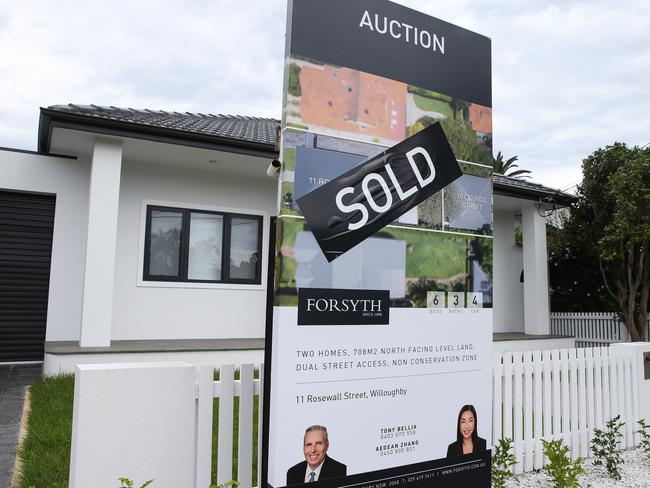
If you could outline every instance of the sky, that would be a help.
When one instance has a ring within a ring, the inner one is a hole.
[[[104,1],[56,0],[0,0],[0,147],[36,150],[39,107],[71,103],[186,112],[231,114],[279,118],[281,110],[286,0],[120,0]],[[397,0],[401,4],[492,38],[494,154],[499,150],[507,157],[518,155],[520,168],[532,170],[532,181],[571,192],[581,179],[581,161],[595,150],[617,141],[642,146],[650,142],[650,10],[647,0],[601,0],[552,2],[531,0]]]

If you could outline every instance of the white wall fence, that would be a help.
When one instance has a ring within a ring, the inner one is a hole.
[[[542,439],[551,440],[562,439],[570,449],[572,458],[591,456],[590,446],[594,427],[602,428],[608,420],[619,414],[625,423],[621,447],[626,448],[638,445],[637,422],[640,418],[638,387],[639,381],[637,364],[631,356],[618,354],[614,348],[598,347],[494,354],[493,439],[510,438],[514,440],[514,453],[518,461],[514,468],[516,473],[542,468],[544,464]]]
[[[552,313],[550,316],[551,325],[550,330],[551,334],[562,335],[575,336],[576,342],[576,347],[596,347],[621,342],[627,342],[631,340],[629,333],[624,323],[620,321],[617,314],[612,312],[607,312],[597,313],[591,312],[589,313]],[[649,314],[646,332],[646,340],[650,340],[650,316]]]
[[[256,445],[255,424],[258,433],[262,433],[262,381],[254,378],[255,365],[249,364],[239,366],[239,379],[235,379],[235,365],[221,366],[219,381],[214,381],[211,367],[195,367],[185,363],[176,363],[175,368],[183,373],[174,379],[168,363],[134,363],[130,365],[101,365],[80,367],[76,374],[70,486],[90,486],[112,488],[117,477],[127,475],[139,479],[156,478],[156,486],[180,486],[208,488],[212,463],[216,462],[218,484],[236,477],[241,488],[260,486],[260,469],[253,480],[253,466],[261,457],[261,440]],[[642,418],[650,419],[650,380],[645,380],[643,352],[650,351],[650,342],[606,347],[494,353],[493,440],[512,437],[517,461],[515,473],[543,468],[544,462],[542,440],[562,439],[570,447],[572,458],[589,456],[594,427],[603,427],[608,420],[619,414],[625,423],[621,448],[639,445],[637,421]],[[212,453],[213,400],[218,398],[218,451]],[[117,443],[110,456],[90,456],[85,463],[75,462],[88,453],[105,452],[107,443]],[[168,460],[175,448],[186,458],[188,453],[193,462],[186,460],[181,468]],[[152,396],[167,395],[164,403],[150,401]],[[141,385],[157,384],[158,393]],[[138,384],[129,380],[132,374],[141,379]],[[234,455],[237,459],[236,474],[232,469]],[[128,439],[128,450],[124,449],[123,439]],[[133,405],[140,406],[141,412],[134,411]],[[258,376],[263,377],[263,365]],[[160,421],[151,423],[156,416]]]
[[[240,488],[249,488],[253,486],[261,486],[261,469],[257,469],[256,484],[252,486],[253,468],[253,449],[254,441],[253,432],[255,397],[259,395],[258,426],[259,440],[257,450],[257,460],[261,460],[262,450],[261,434],[262,430],[262,400],[263,384],[261,379],[254,379],[254,364],[245,364],[239,367],[239,379],[235,380],[235,365],[223,365],[220,369],[220,380],[213,382],[213,398],[219,398],[218,432],[217,473],[217,483],[221,484],[233,479],[232,467],[233,457],[233,435],[234,419],[238,426],[237,445],[237,472],[236,477]],[[237,419],[234,415],[235,397],[239,397]],[[263,365],[259,365],[259,377],[263,378]]]

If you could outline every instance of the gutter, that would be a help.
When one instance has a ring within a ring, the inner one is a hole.
[[[575,197],[561,192],[556,193],[550,191],[536,190],[512,186],[497,182],[493,180],[493,194],[509,197],[517,197],[528,200],[551,204],[558,204],[568,206],[574,201]]]

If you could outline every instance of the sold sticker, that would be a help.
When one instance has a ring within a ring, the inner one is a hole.
[[[462,172],[440,125],[436,123],[362,163],[356,167],[296,200],[326,258],[330,262],[340,256],[461,176]]]

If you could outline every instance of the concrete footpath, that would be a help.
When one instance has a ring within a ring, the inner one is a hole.
[[[13,473],[24,397],[25,387],[31,384],[41,377],[43,364],[5,365],[0,364],[0,487],[10,487]]]

